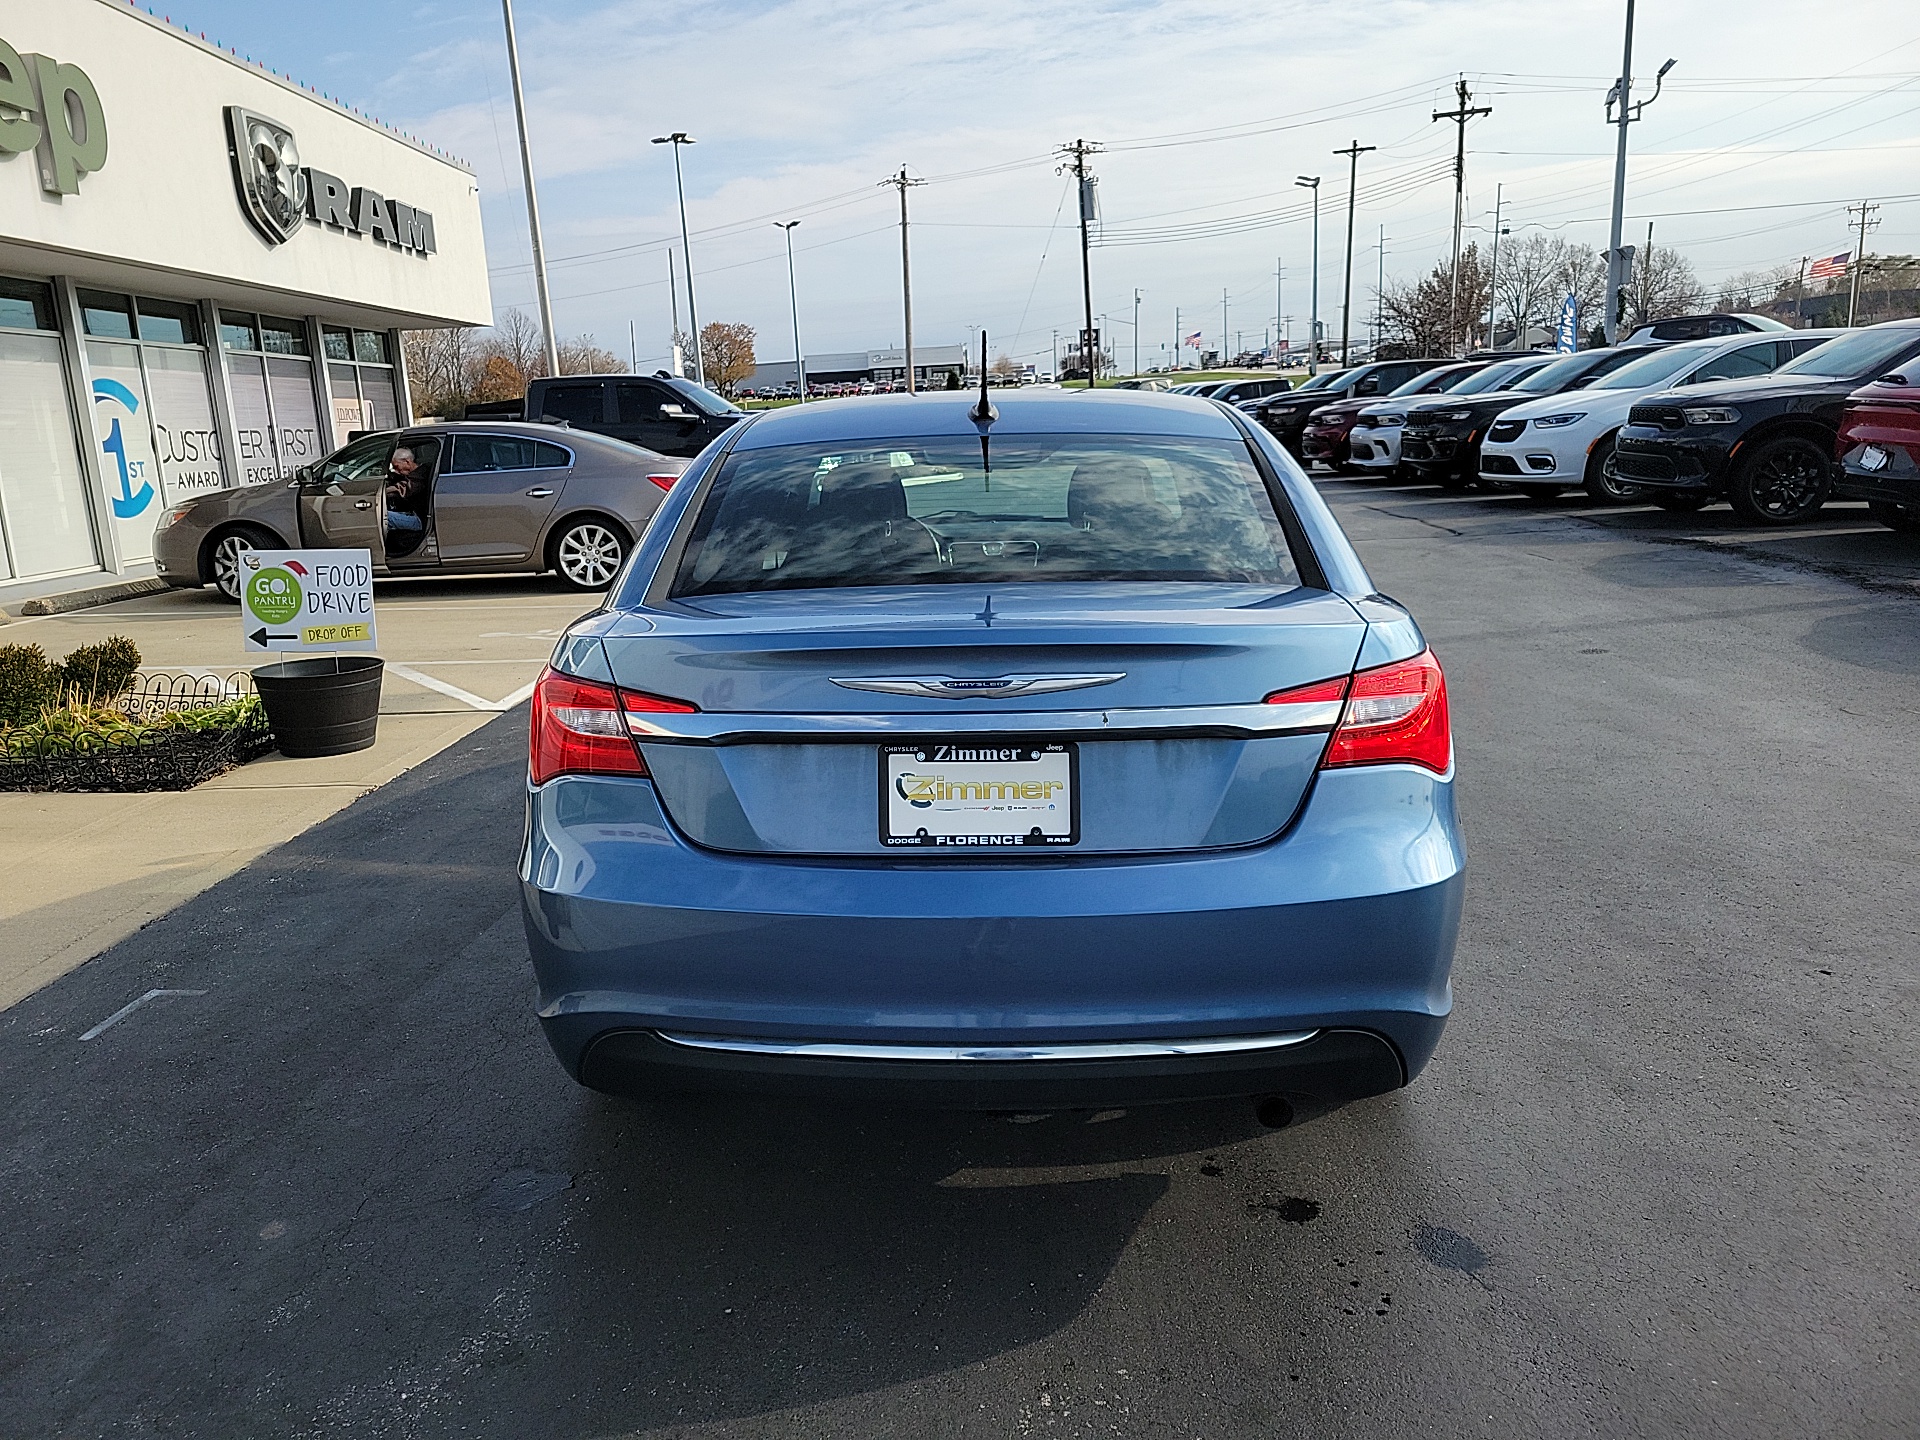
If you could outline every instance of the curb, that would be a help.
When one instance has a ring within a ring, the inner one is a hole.
[[[20,617],[25,618],[43,617],[85,609],[162,591],[169,588],[165,581],[157,578],[147,578],[49,596],[28,599],[20,606]],[[0,623],[5,623],[6,617],[0,613]]]

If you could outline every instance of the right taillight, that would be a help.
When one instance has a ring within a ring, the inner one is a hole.
[[[646,479],[664,491],[670,491],[679,478],[678,474],[657,473],[647,475]]]
[[[1412,763],[1444,775],[1451,762],[1450,721],[1444,674],[1430,649],[1410,659],[1354,673],[1345,711],[1322,762],[1325,767]]]
[[[533,691],[529,759],[532,783],[541,784],[556,776],[569,773],[644,776],[647,772],[622,715],[621,697],[613,686],[578,679],[549,669],[543,672]]]

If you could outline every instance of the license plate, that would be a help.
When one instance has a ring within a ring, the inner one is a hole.
[[[1039,741],[959,741],[880,746],[880,841],[889,848],[925,847],[976,850],[1071,846],[1078,841],[1077,746]]]

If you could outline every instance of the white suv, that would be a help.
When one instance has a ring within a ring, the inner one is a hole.
[[[1602,503],[1623,503],[1643,494],[1637,487],[1614,476],[1611,464],[1615,436],[1635,402],[1646,394],[1707,382],[1761,375],[1845,331],[1827,329],[1742,334],[1663,346],[1595,381],[1592,385],[1516,405],[1497,416],[1481,446],[1479,480],[1544,499],[1580,485]]]

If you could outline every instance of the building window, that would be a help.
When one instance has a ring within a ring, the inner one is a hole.
[[[257,351],[259,346],[255,317],[249,314],[226,311],[220,313],[220,335],[222,347],[227,350],[244,352]]]
[[[141,340],[154,343],[198,345],[201,339],[197,309],[193,304],[142,298],[136,302]]]
[[[0,581],[33,580],[97,570],[99,561],[60,335],[51,287],[43,282],[0,276]]]
[[[0,277],[0,328],[47,331],[57,331],[51,286],[39,282]]]
[[[82,312],[85,333],[90,336],[113,339],[134,339],[134,332],[129,296],[82,289],[77,292]]]
[[[334,327],[325,327],[323,331],[323,342],[325,357],[330,360],[350,361],[354,358],[352,332]]]
[[[393,428],[411,419],[398,414],[398,392],[386,333],[325,326],[323,330],[323,348],[327,361],[329,391],[332,398],[335,443],[344,443],[352,432]]]
[[[262,315],[260,319],[261,349],[271,354],[307,356],[309,351],[305,324],[301,321]]]
[[[355,359],[361,362],[383,364],[390,363],[387,338],[383,333],[356,330],[353,334]]]

